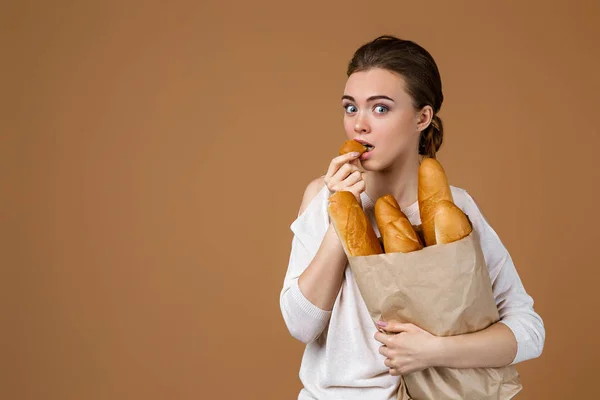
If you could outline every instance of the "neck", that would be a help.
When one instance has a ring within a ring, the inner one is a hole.
[[[401,208],[406,208],[418,200],[418,177],[419,159],[417,155],[416,157],[403,157],[387,169],[380,171],[366,171],[364,177],[366,185],[366,195],[374,202],[380,197],[387,194],[392,194]]]

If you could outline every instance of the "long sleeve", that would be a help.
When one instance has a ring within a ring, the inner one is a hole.
[[[331,315],[331,311],[322,310],[310,302],[302,293],[298,285],[298,279],[311,262],[319,248],[327,229],[328,223],[328,216],[325,210],[327,197],[326,187],[322,189],[311,202],[305,211],[291,225],[291,229],[294,234],[291,245],[291,249],[288,266],[284,280],[283,287],[280,293],[280,306],[283,318],[288,329],[293,337],[304,343],[309,343],[319,337],[328,323]]]
[[[484,256],[489,269],[493,292],[498,309],[501,322],[511,329],[518,343],[517,353],[511,365],[531,359],[539,357],[543,350],[545,339],[545,329],[542,318],[535,312],[533,298],[526,292],[512,259],[509,253],[494,230],[489,224],[477,206],[473,198],[461,188],[460,192],[465,196],[464,211],[469,216],[479,236]]]

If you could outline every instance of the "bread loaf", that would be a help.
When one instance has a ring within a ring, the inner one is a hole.
[[[420,164],[418,172],[418,203],[425,245],[430,246],[436,244],[435,221],[434,221],[437,203],[443,200],[453,203],[453,199],[444,169],[438,161],[432,158],[425,158]]]
[[[461,239],[469,235],[473,229],[467,216],[462,211],[462,210],[453,203],[446,200],[443,200],[437,203],[435,212],[434,223],[436,242],[438,244],[450,243]]]
[[[415,231],[409,220],[401,210],[395,198],[390,194],[378,198],[375,204],[375,218],[383,242],[383,246],[385,253],[401,252],[405,253],[422,249],[424,247],[421,240]]]
[[[361,154],[367,151],[367,147],[355,140],[346,140],[341,147],[339,151],[340,156],[341,155],[352,152],[358,152]]]
[[[453,242],[461,239],[471,233],[472,227],[468,218],[454,203],[450,187],[444,169],[438,161],[432,158],[425,158],[420,165],[418,175],[418,200],[423,236],[426,246]]]
[[[383,249],[367,216],[355,196],[350,191],[339,191],[329,197],[328,209],[328,213],[337,234],[343,246],[345,253],[349,256],[364,256],[384,253]]]

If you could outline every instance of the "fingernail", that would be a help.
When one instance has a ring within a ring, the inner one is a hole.
[[[381,327],[385,327],[389,324],[387,322],[383,321],[379,321],[378,320],[377,325]]]
[[[358,152],[351,152],[351,154],[350,152],[351,156],[356,157],[360,155],[360,153]]]

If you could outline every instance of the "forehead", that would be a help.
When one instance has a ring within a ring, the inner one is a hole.
[[[401,75],[381,68],[374,68],[364,71],[356,72],[350,75],[346,82],[344,94],[352,96],[357,99],[374,95],[387,95],[391,97],[397,97],[405,93],[405,82]]]

